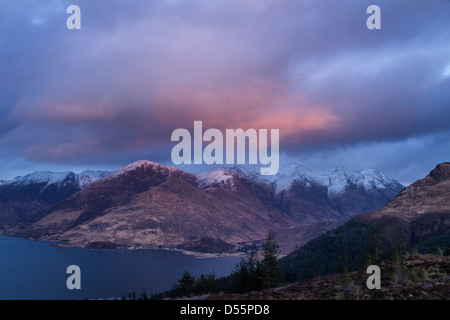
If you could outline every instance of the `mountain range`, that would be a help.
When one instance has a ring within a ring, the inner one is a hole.
[[[69,171],[65,172],[37,171],[33,173],[10,180],[4,181],[0,181],[0,227],[15,224],[23,221],[40,211],[58,203],[74,194],[90,184],[109,175],[111,172],[98,170],[87,170],[77,174]]]
[[[338,273],[345,267],[352,270],[358,269],[369,255],[371,261],[377,263],[387,258],[396,250],[400,252],[415,250],[425,253],[441,253],[450,251],[450,162],[446,162],[437,165],[426,177],[417,181],[404,189],[393,199],[382,208],[364,213],[351,219],[343,225],[318,237],[285,257],[281,260],[287,281],[294,281],[311,278],[313,268],[316,275],[324,275]]]
[[[1,216],[15,216],[16,226],[3,228],[7,233],[19,236],[51,240],[65,241],[72,245],[95,248],[140,247],[155,248],[159,247],[211,252],[224,252],[236,247],[250,245],[263,240],[270,229],[276,233],[282,251],[286,253],[327,231],[335,228],[351,218],[366,211],[379,209],[401,191],[405,187],[375,170],[352,171],[342,167],[323,173],[314,173],[299,164],[291,164],[285,167],[275,176],[261,176],[254,172],[238,167],[226,167],[200,174],[194,174],[148,161],[138,161],[112,173],[98,172],[83,180],[83,175],[68,174],[71,178],[61,178],[64,174],[34,174],[34,176],[46,176],[40,179],[20,178],[0,184],[0,197],[10,210]],[[26,199],[21,204],[32,203],[35,210],[13,212],[20,207],[13,199]],[[47,189],[59,191],[46,203],[41,197]],[[31,181],[28,187],[26,181]]]

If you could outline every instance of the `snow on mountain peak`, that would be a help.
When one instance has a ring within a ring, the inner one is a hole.
[[[353,185],[358,187],[362,187],[367,191],[368,191],[374,188],[379,191],[396,182],[394,180],[388,179],[381,172],[374,169],[367,169],[360,171],[356,171],[340,166],[329,171],[323,174],[324,177],[328,177],[329,181],[327,185],[329,197],[343,193],[348,186]]]
[[[316,173],[297,163],[292,163],[285,165],[275,176],[261,176],[258,171],[253,171],[240,166],[228,167],[220,167],[214,170],[196,175],[200,188],[206,188],[218,186],[226,186],[234,188],[234,176],[246,179],[259,181],[273,185],[276,194],[291,188],[294,183],[302,183],[307,187],[311,187],[313,184],[327,188],[328,195],[331,197],[342,193],[351,185],[368,190],[376,189],[381,190],[387,187],[400,185],[397,181],[387,178],[382,172],[372,169],[367,169],[360,171],[353,171],[341,166],[325,172]],[[17,184],[45,183],[47,185],[74,182],[81,189],[94,182],[104,178],[113,178],[134,170],[141,168],[149,168],[169,174],[180,169],[169,167],[150,161],[140,160],[128,165],[113,172],[98,170],[85,170],[78,174],[68,171],[64,172],[38,171],[6,181],[0,181],[0,185]]]
[[[329,197],[330,196],[336,195],[344,192],[347,187],[351,185],[360,185],[364,180],[364,175],[360,172],[351,170],[343,166],[339,166],[323,174],[324,176],[328,177],[328,183],[327,185]],[[366,184],[363,185],[366,187]]]
[[[233,173],[227,170],[226,168],[221,167],[216,169],[209,172],[202,173],[197,175],[197,180],[199,184],[199,187],[203,189],[206,188],[216,185],[228,185],[233,186]]]
[[[385,177],[383,173],[373,169],[367,169],[360,172],[351,170],[345,167],[340,166],[328,171],[324,172],[315,173],[300,164],[292,163],[283,167],[278,174],[272,177],[271,181],[275,188],[275,195],[285,190],[289,190],[294,182],[303,182],[307,188],[314,184],[327,188],[328,195],[331,197],[343,193],[348,186],[353,185],[358,187],[362,187],[366,190],[370,190],[373,188],[380,190],[396,182]]]
[[[143,160],[139,160],[115,171],[110,175],[109,174],[109,178],[112,178],[117,177],[131,171],[135,170],[139,168],[151,168],[154,170],[160,170],[162,171],[167,170],[170,172],[177,171],[179,170],[173,167],[168,167],[151,161]]]
[[[325,187],[330,197],[343,193],[348,187],[352,185],[369,190],[373,188],[380,190],[385,188],[395,182],[386,178],[381,172],[373,169],[367,169],[360,172],[351,170],[345,167],[340,166],[328,171],[316,173],[305,167],[297,163],[290,163],[281,168],[277,175],[271,176],[261,176],[257,171],[251,171],[239,166],[231,167],[221,167],[209,172],[198,174],[197,178],[200,188],[207,188],[213,186],[234,186],[233,176],[237,176],[243,178],[250,179],[272,184],[275,189],[275,194],[279,194],[283,191],[290,189],[294,183],[302,183],[307,187],[311,187],[313,184]]]
[[[362,170],[361,173],[368,181],[383,181],[387,182],[391,181],[390,179],[386,178],[384,174],[381,172],[374,169],[364,169],[366,170]]]
[[[364,181],[365,183],[364,188],[369,189],[373,187],[377,189],[383,189],[387,187],[385,186],[392,185],[398,183],[395,180],[387,178],[383,173],[374,169],[366,169],[361,171],[361,173],[364,177]]]
[[[269,181],[274,184],[275,188],[275,194],[279,193],[290,188],[294,182],[298,182],[302,181],[308,186],[312,180],[316,182],[317,178],[312,171],[305,167],[297,163],[289,163],[282,168],[277,175],[271,176]]]
[[[18,176],[11,180],[3,181],[0,185],[25,184],[35,184],[33,183],[50,185],[55,184],[60,184],[66,182],[68,183],[73,182],[77,184],[80,189],[85,187],[90,184],[107,176],[111,173],[107,171],[97,170],[85,170],[79,174],[69,171],[62,172],[44,171],[36,171],[32,173],[22,176]]]
[[[22,176],[15,177],[11,182],[12,183],[30,184],[33,183],[43,183],[50,184],[59,183],[63,181],[71,175],[74,175],[74,173],[69,171],[63,172],[41,171],[35,171],[35,172]]]
[[[200,188],[206,188],[217,185],[226,185],[234,187],[233,178],[235,176],[246,179],[257,180],[264,180],[264,176],[260,175],[259,171],[254,171],[243,167],[235,166],[233,167],[220,167],[209,172],[202,173],[197,175],[197,179]]]
[[[92,183],[109,176],[110,172],[109,171],[101,170],[85,170],[78,174],[77,175],[77,179],[79,188],[81,189],[87,186]]]

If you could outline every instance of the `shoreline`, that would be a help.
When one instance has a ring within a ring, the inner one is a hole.
[[[47,242],[51,246],[62,249],[67,248],[77,248],[89,250],[94,250],[105,251],[109,250],[114,251],[122,251],[145,250],[154,250],[176,252],[187,256],[191,256],[197,258],[202,258],[206,259],[209,258],[232,257],[238,257],[247,255],[245,252],[233,252],[229,253],[225,252],[219,253],[221,252],[212,253],[191,251],[182,249],[174,248],[141,247],[127,246],[118,246],[115,248],[91,248],[63,241],[57,240],[53,240],[42,238],[37,239],[30,237],[22,237],[10,234],[0,233],[0,236],[11,238],[18,240],[30,241],[43,242]]]

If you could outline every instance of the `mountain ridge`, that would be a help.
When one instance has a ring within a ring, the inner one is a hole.
[[[369,203],[370,208],[378,208],[393,197],[403,187],[398,184],[386,194],[374,188],[369,193],[360,182],[349,186],[350,199],[345,190],[343,194],[329,195],[326,186],[313,183],[309,186],[294,181],[291,186],[280,193],[276,193],[274,181],[268,181],[251,171],[240,167],[219,168],[203,174],[195,174],[149,161],[140,160],[117,170],[49,208],[45,208],[24,222],[12,228],[11,233],[21,236],[63,241],[79,246],[112,247],[162,247],[190,249],[204,246],[211,249],[211,244],[216,244],[222,248],[249,245],[263,241],[269,229],[274,229],[280,240],[282,248],[285,253],[326,231],[336,227],[343,223],[350,217],[363,212],[361,206],[355,206],[355,199]],[[350,207],[349,213],[342,212]]]
[[[23,176],[19,176],[13,179],[0,182],[0,226],[11,225],[25,220],[42,210],[52,206],[69,197],[84,188],[108,175],[109,171],[97,170],[86,170],[76,174],[71,171],[62,172],[42,171],[37,171]]]
[[[222,175],[226,175],[237,174],[247,178],[269,183],[275,185],[275,195],[290,188],[294,182],[303,182],[306,184],[314,183],[326,187],[329,195],[331,197],[345,191],[345,189],[353,184],[355,185],[362,186],[367,190],[374,188],[379,188],[384,189],[388,185],[394,185],[398,188],[403,188],[404,186],[394,179],[389,179],[380,171],[373,169],[366,169],[359,171],[351,170],[342,166],[337,167],[327,171],[314,172],[300,164],[296,163],[289,163],[280,169],[276,175],[270,176],[264,176],[258,175],[256,171],[245,170],[243,167],[220,167],[212,171],[204,173],[198,175],[205,181],[207,176],[213,173],[222,173]],[[217,174],[215,174],[216,179],[227,180],[222,178]]]
[[[50,170],[37,171],[27,174],[23,176],[17,176],[13,179],[9,180],[0,180],[0,186],[18,184],[42,183],[53,184],[62,182],[71,176],[75,177],[76,181],[77,181],[80,188],[84,187],[91,183],[101,179],[107,176],[112,173],[110,171],[102,170],[92,170],[88,169],[80,172],[81,173],[75,173],[72,171],[48,171]],[[83,180],[89,180],[86,182]]]
[[[351,270],[357,270],[369,253],[376,263],[382,256],[387,257],[395,250],[412,250],[416,248],[420,248],[426,243],[426,248],[435,245],[444,246],[441,250],[445,250],[450,247],[449,239],[450,231],[450,171],[450,163],[445,162],[438,165],[425,177],[405,188],[395,197],[382,208],[370,211],[354,217],[341,226],[320,236],[294,251],[281,260],[287,281],[307,279],[311,272],[311,266],[315,264],[321,275],[339,273],[345,265]]]

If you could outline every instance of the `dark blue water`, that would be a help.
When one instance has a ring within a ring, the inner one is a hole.
[[[205,258],[196,258],[172,251],[156,250],[90,250],[79,248],[60,248],[52,246],[47,242],[28,241],[10,237],[0,236],[0,299],[76,299],[119,298],[133,291],[139,294],[144,290],[148,293],[169,290],[186,269],[195,276],[213,271],[219,276],[228,275],[239,259],[235,257]],[[78,265],[81,270],[81,290],[68,290],[66,284],[66,280],[70,275],[65,273],[68,265]]]

